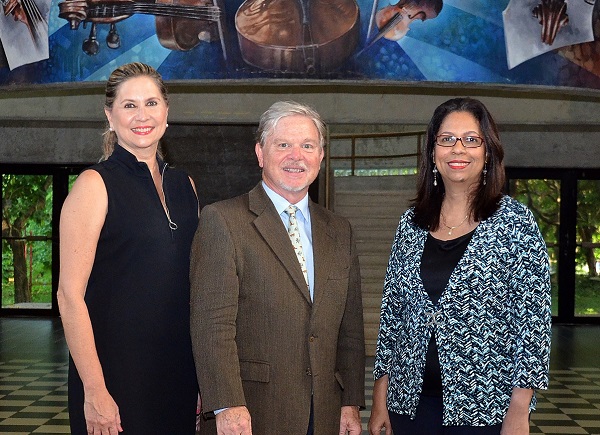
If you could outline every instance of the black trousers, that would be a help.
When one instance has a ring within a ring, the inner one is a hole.
[[[393,433],[395,435],[499,435],[501,430],[501,424],[490,426],[442,426],[442,397],[437,397],[421,396],[418,407],[415,420],[411,420],[409,416],[397,414],[390,411],[389,415]]]

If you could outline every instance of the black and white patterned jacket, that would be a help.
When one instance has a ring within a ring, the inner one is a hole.
[[[441,367],[443,388],[443,425],[485,426],[501,423],[508,407],[513,387],[547,389],[548,383],[551,325],[549,261],[545,244],[532,213],[524,205],[505,195],[496,213],[478,225],[466,250],[435,307],[424,289],[420,274],[421,258],[428,232],[413,223],[413,209],[409,209],[401,218],[393,244],[384,285],[380,325],[374,370],[374,379],[389,375],[387,403],[389,410],[401,414],[415,415],[421,389],[427,347],[431,334],[435,333]],[[535,398],[530,405],[535,409]]]

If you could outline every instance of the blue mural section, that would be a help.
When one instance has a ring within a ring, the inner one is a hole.
[[[335,68],[312,71],[267,69],[253,66],[245,61],[239,41],[235,20],[236,13],[245,1],[239,0],[227,0],[221,5],[223,16],[221,37],[208,42],[202,41],[188,51],[168,49],[158,39],[154,16],[136,13],[116,23],[121,45],[115,49],[109,48],[105,42],[110,30],[110,24],[97,24],[96,37],[99,42],[96,55],[86,54],[82,48],[90,35],[91,23],[81,23],[78,29],[72,30],[67,21],[59,16],[58,0],[52,0],[48,21],[48,42],[49,54],[47,58],[11,69],[6,62],[0,62],[0,85],[61,83],[68,82],[104,81],[116,66],[133,61],[141,61],[152,65],[168,80],[223,79],[238,80],[274,78],[291,79],[308,79],[365,80],[492,83],[506,85],[517,84],[578,87],[600,89],[600,79],[593,68],[584,69],[556,49],[534,57],[511,69],[507,65],[507,56],[502,14],[510,0],[445,0],[439,16],[424,21],[414,20],[405,36],[396,41],[384,37],[369,45],[377,28],[367,36],[374,1],[356,0],[359,16],[358,41],[352,53]],[[392,5],[380,0],[376,4],[378,10]],[[285,0],[262,0],[274,4]]]

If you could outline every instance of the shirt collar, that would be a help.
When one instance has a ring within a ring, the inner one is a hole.
[[[262,181],[262,186],[266,193],[269,198],[270,198],[276,209],[278,214],[281,215],[287,208],[291,203],[280,195],[268,187],[264,181]],[[309,222],[310,218],[309,209],[309,198],[308,193],[299,201],[295,204],[300,211],[305,221],[305,222]]]
[[[134,154],[133,154],[117,143],[115,143],[113,153],[109,156],[108,160],[113,161],[117,161],[126,167],[137,176],[147,177],[150,176],[150,172],[146,163],[138,161]],[[161,175],[165,167],[164,161],[157,155],[159,171]]]

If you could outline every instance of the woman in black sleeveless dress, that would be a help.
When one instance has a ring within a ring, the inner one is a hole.
[[[189,324],[189,257],[191,242],[198,223],[198,202],[192,181],[185,173],[171,168],[160,158],[157,145],[167,126],[168,101],[165,87],[159,74],[147,65],[136,63],[122,66],[113,72],[107,83],[105,109],[109,125],[105,140],[105,160],[80,174],[65,202],[61,216],[61,265],[59,285],[59,305],[70,353],[69,390],[69,413],[72,434],[161,434],[194,434],[198,391],[191,347]]]

